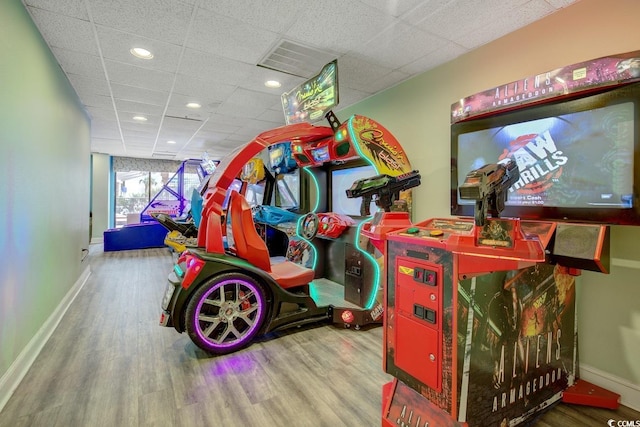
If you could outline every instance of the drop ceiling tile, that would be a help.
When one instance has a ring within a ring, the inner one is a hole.
[[[164,71],[156,70],[151,70],[111,60],[105,60],[105,64],[109,78],[111,82],[125,85],[138,87],[152,90],[169,92],[173,83],[173,74]]]
[[[96,30],[100,43],[102,53],[104,58],[145,68],[170,72],[175,72],[178,66],[181,50],[179,46],[154,39],[147,38],[136,34],[128,33],[111,28],[97,25]],[[153,53],[154,57],[149,60],[138,58],[132,55],[129,50],[135,47],[139,47],[144,48]]]
[[[83,104],[87,107],[94,107],[103,109],[108,110],[109,108],[113,108],[113,103],[111,97],[107,96],[99,95],[90,95],[82,99]]]
[[[245,119],[249,118],[252,119],[257,117],[263,113],[267,109],[263,107],[259,107],[251,105],[240,105],[228,103],[225,102],[221,104],[219,108],[215,111],[219,114]]]
[[[70,82],[81,99],[86,95],[97,95],[110,96],[109,87],[103,73],[102,79],[98,78],[91,78],[81,75],[71,73],[67,73]]]
[[[449,42],[440,48],[423,56],[415,61],[400,68],[400,71],[403,71],[413,75],[429,70],[439,65],[452,60],[465,53],[469,50],[453,42]]]
[[[223,16],[231,17],[244,22],[252,26],[278,33],[282,33],[288,29],[297,18],[299,11],[306,7],[305,3],[298,0],[285,0],[271,1],[265,4],[251,0],[204,0],[199,4],[204,8]]]
[[[88,21],[89,19],[83,0],[24,0],[24,3],[28,6],[49,11],[63,15]]]
[[[352,50],[357,51],[360,46],[394,23],[394,18],[375,8],[359,3],[355,8],[353,3],[340,0],[317,0],[312,8],[305,8],[300,11],[298,18],[286,32],[286,36],[309,44],[314,47],[328,49],[342,53]]]
[[[91,132],[92,138],[103,138],[116,140],[120,140],[120,134],[116,127],[115,127],[109,122],[105,122],[98,120],[92,120],[91,127]]]
[[[268,109],[263,113],[256,117],[258,118],[256,119],[266,121],[272,123],[276,127],[281,126],[285,124],[284,111],[282,110],[279,111],[271,109]]]
[[[154,135],[154,140],[158,129],[159,123],[140,122],[132,120],[130,117],[125,116],[120,118],[120,123],[122,131],[130,131],[135,132],[139,134]]]
[[[137,87],[113,83],[111,87],[114,98],[118,100],[128,101],[159,106],[165,106],[169,96],[168,92],[159,91]]]
[[[186,96],[195,96],[207,100],[202,102],[216,103],[216,108],[218,103],[225,100],[232,94],[236,87],[235,85],[231,85],[210,80],[205,80],[183,74],[178,74],[176,80],[174,88],[174,94],[180,94]],[[203,106],[207,104],[201,103]]]
[[[430,51],[434,51],[448,43],[448,41],[409,24],[399,22],[378,35],[362,46],[358,51],[348,53],[352,56],[360,57],[372,63],[392,69],[397,69],[414,61]]]
[[[151,153],[154,145],[155,139],[153,139],[142,137],[133,136],[126,139],[125,142],[125,146],[127,150],[131,149],[135,149],[137,150],[142,149],[150,153]]]
[[[29,10],[36,25],[50,47],[56,47],[95,55],[99,55],[93,31],[90,22],[82,19],[74,18],[40,9],[30,8]]]
[[[555,8],[558,9],[566,7],[578,1],[579,0],[547,0],[548,3]]]
[[[272,94],[249,90],[242,88],[238,88],[226,99],[225,104],[234,104],[240,106],[249,106],[266,109],[279,102],[281,98],[279,94]]]
[[[205,80],[222,82],[228,85],[236,86],[241,85],[246,78],[250,76],[254,65],[222,57],[205,52],[198,51],[193,49],[185,49],[185,50],[179,73]]]
[[[147,115],[160,115],[164,112],[164,107],[150,104],[146,104],[139,102],[116,99],[115,101],[116,107],[120,115],[125,113],[129,113]]]
[[[221,141],[227,138],[231,133],[222,132],[206,131],[201,130],[197,134],[193,139],[193,143],[198,144],[204,144],[205,142],[209,142],[213,143]]]
[[[149,141],[154,141],[157,133],[156,130],[150,128],[148,129],[139,128],[135,129],[129,129],[126,127],[122,128],[122,133],[125,139],[126,140],[130,138],[145,138]]]
[[[382,11],[386,14],[390,15],[394,17],[399,17],[405,14],[409,11],[413,9],[418,5],[424,3],[434,3],[429,1],[419,0],[390,1],[388,0],[360,0],[361,2],[378,9]]]
[[[335,111],[339,111],[341,108],[345,108],[369,97],[372,94],[347,87],[340,87],[339,99],[339,103],[335,110]]]
[[[104,77],[104,70],[99,57],[90,54],[58,48],[52,48],[52,51],[65,73],[75,74],[98,80]]]
[[[234,123],[216,122],[212,121],[210,117],[199,132],[206,136],[208,133],[225,134],[230,134],[238,130],[242,126]],[[229,118],[233,121],[242,121],[242,119],[238,118]]]
[[[348,87],[359,90],[363,92],[374,93],[368,86],[373,82],[390,73],[392,69],[374,64],[357,57],[350,55],[346,55],[338,59],[339,88]]]
[[[242,83],[242,88],[273,94],[280,96],[282,93],[287,92],[296,87],[305,81],[305,79],[300,77],[288,74],[278,71],[256,66],[251,69],[250,73]],[[274,80],[280,82],[282,86],[279,88],[270,88],[265,86],[265,82],[269,80]],[[319,68],[316,73],[320,72]]]
[[[219,106],[220,102],[215,102],[202,96],[195,95],[189,96],[178,93],[173,93],[169,103],[167,114],[171,111],[171,115],[192,117],[195,118],[205,118]],[[199,108],[191,108],[187,107],[187,103],[197,103],[202,106]]]
[[[169,132],[184,133],[191,137],[203,124],[203,120],[193,120],[173,117],[169,117],[165,116],[163,121],[162,128],[162,132]]]
[[[219,124],[227,126],[233,126],[240,127],[244,125],[245,119],[239,117],[227,116],[218,113],[214,113],[208,118],[207,122],[206,127],[209,128],[214,125]]]
[[[367,86],[369,90],[375,93],[380,92],[387,89],[392,87],[408,79],[411,75],[405,72],[397,70],[393,70],[393,71],[372,82]]]
[[[459,34],[469,34],[474,31],[481,31],[489,27],[498,28],[508,25],[504,20],[505,13],[516,9],[529,0],[513,0],[509,1],[499,0],[467,1],[469,0],[454,0],[448,4],[415,25],[426,31],[452,41],[459,41]]]
[[[455,36],[452,40],[464,47],[471,50],[503,36],[517,29],[527,25],[541,17],[552,13],[555,9],[544,0],[533,0],[517,8],[499,11],[494,15],[495,25],[484,26]]]
[[[185,45],[190,48],[243,62],[254,64],[258,62],[279,37],[277,33],[251,26],[232,18],[216,14],[208,10],[200,9],[196,16],[188,39]]]
[[[117,125],[117,120],[115,112],[112,105],[110,108],[100,108],[88,106],[86,108],[93,120],[97,119],[108,120],[115,125]]]
[[[411,24],[416,24],[433,15],[457,0],[426,0],[417,3],[413,8],[405,12],[400,18],[404,21]],[[454,9],[450,7],[450,13],[455,13]]]
[[[96,24],[135,34],[143,35],[148,38],[162,40],[180,46],[184,42],[190,22],[194,6],[190,4],[180,1],[154,0],[111,0],[107,2],[100,0],[88,0],[90,4],[93,19]]]

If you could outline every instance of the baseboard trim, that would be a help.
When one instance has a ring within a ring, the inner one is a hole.
[[[581,363],[579,367],[580,369],[580,378],[586,381],[620,395],[620,403],[637,411],[640,411],[640,385],[633,384],[626,380],[585,364]]]
[[[94,237],[90,239],[90,244],[100,244],[104,243],[104,237]]]
[[[640,261],[620,258],[611,258],[611,264],[615,266],[626,267],[624,268],[640,269]]]
[[[83,272],[73,286],[67,293],[60,303],[12,364],[7,371],[0,379],[0,412],[1,412],[30,368],[42,349],[57,327],[67,310],[87,281],[91,273],[90,265],[87,265]]]

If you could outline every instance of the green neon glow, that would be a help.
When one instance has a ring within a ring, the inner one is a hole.
[[[359,244],[359,238],[361,229],[364,225],[372,220],[372,217],[362,221],[358,227],[355,239],[355,246],[364,256],[370,260],[374,267],[373,285],[365,309],[370,310],[372,309],[374,304],[380,282],[380,268],[375,258],[369,253],[361,248]],[[347,128],[352,145],[355,147],[360,157],[369,163],[375,170],[376,174],[380,174],[378,168],[370,158],[364,155],[359,146],[355,132],[353,128],[353,123],[354,115],[347,121]]]
[[[313,262],[311,267],[314,271],[316,268],[318,258],[317,251],[316,247],[308,240],[301,236],[298,231],[301,227],[301,223],[304,217],[304,215],[299,218],[298,218],[296,226],[296,234],[299,239],[305,242],[307,242],[312,249],[313,251]]]
[[[309,290],[311,298],[317,303],[318,300],[319,302],[318,296],[319,298],[318,290],[316,284],[312,281],[309,285]]]
[[[318,252],[316,247],[308,240],[301,236],[298,232],[300,229],[301,222],[304,217],[304,215],[298,219],[296,227],[296,233],[297,237],[307,243],[312,248],[313,254],[313,258],[312,269],[315,271],[318,260]],[[303,169],[310,177],[315,186],[316,192],[316,202],[314,207],[310,212],[315,213],[319,207],[320,193],[320,187],[316,177],[315,176],[308,166],[303,168]]]
[[[174,264],[174,268],[173,266],[174,271],[178,277],[183,277],[183,273],[184,274],[181,268],[178,264]]]
[[[366,220],[362,222],[358,225],[357,231],[355,239],[355,245],[358,250],[364,254],[366,258],[370,260],[374,267],[373,284],[365,309],[370,310],[372,309],[375,302],[375,298],[377,294],[380,282],[380,268],[377,261],[371,254],[364,250],[360,247],[359,242],[358,236],[360,235],[361,229],[365,224],[371,221],[372,217],[371,217]]]
[[[314,208],[310,211],[315,213],[317,210],[319,206],[320,194],[320,187],[316,177],[315,176],[311,170],[310,171],[308,166],[303,168],[303,169],[311,178],[315,186],[316,192],[316,202]]]

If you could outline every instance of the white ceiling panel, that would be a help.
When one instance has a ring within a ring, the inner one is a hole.
[[[104,58],[132,65],[143,68],[164,71],[172,73],[176,71],[180,56],[182,50],[180,46],[150,38],[143,37],[137,34],[133,34],[98,25],[96,25],[96,29],[97,35],[100,41],[101,51]],[[135,47],[140,47],[148,50],[154,54],[153,60],[142,59],[131,55],[130,50]]]
[[[186,156],[199,158],[205,149],[215,160],[261,132],[285,124],[280,98],[322,67],[311,64],[318,58],[338,59],[340,110],[439,65],[571,4],[574,0],[317,0],[310,2],[289,0],[22,0],[92,119],[92,151],[121,156],[182,159]],[[306,57],[299,70],[305,70],[305,78],[258,66],[275,49],[294,45],[314,54]],[[141,47],[153,52],[153,59],[145,60],[130,55],[132,47]],[[265,80],[278,80],[283,85],[277,89],[266,88]],[[195,101],[202,105],[199,110],[188,109],[185,103]],[[133,115],[145,115],[147,122],[134,122]],[[173,146],[165,143],[168,138],[177,141]]]
[[[82,19],[74,18],[64,15],[36,8],[32,8],[30,11],[34,21],[50,47],[55,47],[74,50],[74,51],[98,55],[98,51],[92,26],[90,22]]]
[[[273,45],[278,38],[277,33],[246,24],[236,19],[214,13],[208,10],[201,10],[195,18],[191,32],[186,44],[187,47],[204,52],[211,53],[218,56],[252,64],[257,63],[268,48]]]
[[[193,5],[182,1],[156,0],[112,0],[108,1],[96,0],[88,0],[84,2],[89,5],[93,21],[97,24],[150,38],[168,42],[179,46],[183,44],[189,28],[194,9]]]

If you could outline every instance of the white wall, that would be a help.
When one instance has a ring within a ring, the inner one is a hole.
[[[89,190],[90,129],[89,120],[71,86],[19,0],[1,0],[0,5],[0,161],[0,228],[0,386],[5,375],[81,276],[87,270],[82,261],[83,249],[88,248],[89,234]],[[0,408],[2,395],[6,390],[0,387]]]
[[[91,243],[103,243],[103,232],[108,229],[109,209],[109,205],[112,197],[109,191],[109,182],[110,174],[111,156],[104,154],[93,153],[92,156],[92,175],[91,198],[92,224]]]

